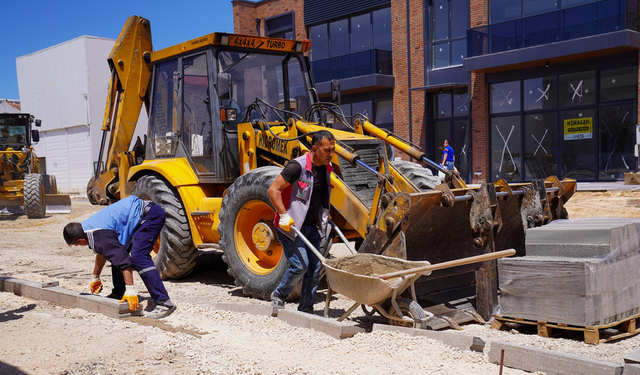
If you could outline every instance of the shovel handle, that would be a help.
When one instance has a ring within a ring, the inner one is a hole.
[[[303,241],[312,251],[318,258],[321,262],[325,262],[325,258],[311,243],[298,229],[293,226],[291,226],[291,228]]]
[[[385,280],[390,278],[420,273],[425,273],[431,271],[479,262],[515,255],[516,251],[513,249],[506,250],[479,255],[435,264],[411,269],[389,273],[378,276],[380,279]]]

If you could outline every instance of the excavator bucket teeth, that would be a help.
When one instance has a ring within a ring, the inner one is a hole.
[[[46,214],[52,214],[71,213],[71,202],[70,195],[64,194],[46,194],[45,200],[46,210]]]

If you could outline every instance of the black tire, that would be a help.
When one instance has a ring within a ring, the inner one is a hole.
[[[220,223],[218,229],[221,237],[220,244],[224,251],[222,258],[228,265],[228,273],[235,278],[235,285],[242,287],[245,294],[258,298],[268,300],[272,291],[279,285],[285,271],[288,267],[288,263],[282,251],[282,246],[278,242],[270,254],[259,250],[253,245],[251,234],[254,225],[261,221],[267,222],[272,221],[275,213],[270,201],[267,191],[270,185],[281,172],[282,168],[269,166],[256,169],[239,177],[229,188],[222,202],[222,207],[219,215]]]
[[[29,219],[42,218],[45,216],[46,209],[45,196],[45,188],[43,176],[37,173],[30,173],[25,176],[23,193],[24,195],[24,203],[27,216]]]
[[[441,183],[438,176],[434,176],[431,170],[423,167],[419,164],[407,161],[400,160],[398,161],[392,161],[393,166],[395,167],[415,185],[422,191],[430,191],[432,190]]]
[[[45,189],[45,193],[48,194],[57,194],[57,181],[55,175],[53,175],[43,174],[43,177]]]
[[[163,279],[170,279],[181,278],[190,274],[195,266],[198,252],[193,243],[188,220],[178,192],[165,180],[158,176],[148,175],[140,178],[136,183],[133,194],[143,199],[148,199],[161,206],[166,214],[166,221],[159,238],[159,244],[154,259],[154,263]]]
[[[404,316],[408,316],[415,319],[424,319],[428,318],[421,306],[415,301],[411,299],[407,298],[401,298],[397,300],[397,302],[399,307]],[[427,329],[428,325],[426,319],[424,323],[406,323],[393,320],[389,320],[390,325],[410,327],[411,328]],[[394,307],[390,304],[388,312],[391,315],[397,316],[397,314]]]

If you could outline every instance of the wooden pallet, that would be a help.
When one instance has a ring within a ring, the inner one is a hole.
[[[511,318],[495,315],[494,320],[491,326],[492,329],[500,330],[507,322],[521,324],[536,325],[538,335],[544,337],[551,337],[553,330],[576,331],[580,331],[584,333],[584,342],[588,344],[597,345],[597,344],[631,336],[640,333],[640,327],[637,327],[636,322],[640,318],[640,314],[636,315],[620,321],[604,325],[583,327],[566,325],[561,323],[551,323],[543,321],[535,321],[518,318]],[[612,329],[618,333],[611,333]]]

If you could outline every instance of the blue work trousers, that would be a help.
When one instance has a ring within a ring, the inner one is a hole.
[[[169,299],[168,294],[164,286],[159,273],[150,255],[164,225],[166,216],[164,210],[159,206],[151,203],[148,212],[145,213],[143,222],[134,233],[131,246],[131,260],[134,269],[138,272],[153,300],[157,303],[163,302]],[[123,295],[125,290],[124,280],[121,273],[116,271],[112,266],[113,279],[114,283],[114,294]]]
[[[303,279],[298,311],[307,311],[312,310],[319,281],[322,264],[316,255],[310,250],[299,236],[293,241],[278,230],[277,235],[282,244],[284,253],[289,263],[289,266],[276,290],[279,295],[285,297],[291,293],[301,278]],[[303,225],[300,231],[316,249],[319,249],[321,238],[318,230],[315,225]]]

